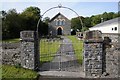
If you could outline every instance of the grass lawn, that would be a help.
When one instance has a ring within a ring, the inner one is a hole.
[[[8,42],[13,43],[20,42],[20,38],[14,38],[16,39],[12,39],[2,40],[2,42]]]
[[[72,40],[73,47],[75,52],[76,58],[77,58],[79,63],[82,64],[83,56],[82,57],[83,45],[83,41],[79,40],[74,36],[66,36],[71,40]]]
[[[60,46],[59,47],[60,43],[60,40],[55,40],[54,42],[52,41],[47,41],[47,39],[41,39],[40,42],[40,62],[41,64],[47,62],[52,61],[52,60],[54,57]]]
[[[38,75],[37,72],[30,70],[22,68],[17,68],[14,66],[6,65],[2,65],[2,78],[5,78],[7,80],[7,79],[12,80],[19,80],[22,79],[20,80],[25,79],[27,80],[29,77],[29,80],[31,80],[36,79]],[[15,79],[16,77],[17,79]],[[20,79],[18,79],[18,78],[19,78]]]

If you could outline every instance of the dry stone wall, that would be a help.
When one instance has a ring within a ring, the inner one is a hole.
[[[106,69],[107,77],[118,77],[119,73],[118,73],[120,69],[119,68],[119,61],[120,49],[120,45],[118,44],[112,43],[114,44],[110,44],[112,45],[110,48],[106,48],[105,53],[106,51]]]
[[[21,43],[21,65],[22,67],[35,70],[39,69],[39,49],[38,51],[39,46],[37,45],[39,45],[36,32],[32,31],[23,31],[20,33]]]
[[[20,65],[21,64],[20,53],[21,53],[20,50],[20,43],[2,43],[1,51],[2,55],[2,64],[16,65]]]
[[[103,65],[102,64],[103,60],[102,62],[103,48],[103,41],[101,35],[102,34],[98,31],[88,31],[90,32],[86,32],[86,34],[84,42],[84,63],[85,73],[86,77],[100,77],[101,76],[103,71]]]
[[[102,35],[103,39],[105,37],[109,37],[111,40],[111,42],[118,43],[118,42],[120,39],[120,34],[118,33],[103,33]]]
[[[119,66],[120,64],[120,45],[117,39],[119,38],[117,37],[120,37],[120,36],[111,37],[106,36],[103,38],[102,39],[102,34],[98,31],[88,31],[87,33],[86,31],[84,42],[84,65],[85,73],[86,77],[90,77],[94,78],[92,77],[113,78],[118,78],[120,70]],[[116,40],[116,42],[110,39],[114,39],[116,37],[117,42]]]

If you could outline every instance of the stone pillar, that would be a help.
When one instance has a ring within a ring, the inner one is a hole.
[[[39,69],[39,44],[37,36],[37,33],[33,31],[22,31],[20,32],[21,44],[21,66],[25,68],[30,69],[36,70]]]
[[[89,31],[87,32],[86,33],[84,39],[84,64],[85,76],[88,77],[93,77],[91,78],[96,77],[100,77],[102,74],[103,69],[102,65],[103,67],[102,62],[103,48],[103,42],[102,35],[100,31]]]

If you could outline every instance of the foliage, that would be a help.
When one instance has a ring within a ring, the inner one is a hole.
[[[90,29],[88,27],[84,27],[80,30],[82,31],[86,31]]]
[[[83,41],[77,39],[77,37],[73,36],[66,36],[71,40],[72,40],[73,47],[75,52],[75,55],[79,63],[82,64],[83,58],[83,54],[82,56],[83,52]]]
[[[92,26],[91,21],[92,19],[89,17],[85,17],[83,21],[84,27],[89,28]]]
[[[20,15],[22,18],[23,23],[22,21],[23,25],[21,26],[25,29],[23,30],[36,30],[37,23],[39,18],[40,18],[40,9],[37,7],[29,7],[25,9]]]
[[[72,18],[71,21],[71,28],[75,30],[79,29],[80,31],[82,28],[79,17],[75,18]]]
[[[31,30],[36,31],[37,27],[38,20],[40,19],[40,9],[37,7],[30,7],[26,8],[22,13],[17,13],[15,9],[11,9],[7,12],[5,11],[1,11],[0,14],[1,12],[2,16],[0,16],[1,19],[2,17],[2,38],[4,39],[19,38],[20,36],[20,31],[27,30]],[[39,27],[39,31],[41,35],[47,35],[48,31],[47,32],[48,28],[48,25],[45,23],[41,21]]]
[[[105,21],[115,18],[120,17],[120,14],[112,12],[107,13],[107,12],[102,13],[104,14],[93,15],[90,17],[85,17],[81,16],[81,19],[83,23],[83,27],[84,29],[83,30],[80,22],[80,21],[78,17],[74,18],[71,19],[71,28],[75,30],[79,29],[80,31],[87,30],[87,29],[96,25],[104,21]],[[86,28],[84,28],[84,27],[85,27]]]
[[[95,25],[100,23],[101,21],[101,16],[99,15],[95,15],[97,16],[92,16],[91,20],[92,19],[91,23],[93,27],[94,25],[95,27]]]
[[[6,15],[2,22],[2,35],[4,39],[6,39],[10,37],[10,38],[19,37],[20,27],[20,22],[21,24],[19,14],[18,15],[15,9],[11,9],[13,10],[9,10]]]
[[[2,78],[4,79],[5,77],[5,79],[18,80],[16,79],[17,77],[18,79],[19,80],[20,79],[28,79],[28,78],[32,80],[37,78],[38,75],[37,72],[30,70],[22,68],[19,68],[14,66],[6,65],[2,65]]]
[[[49,17],[45,17],[43,20],[44,23],[48,24],[50,20],[50,18]]]
[[[48,35],[48,24],[43,22],[41,22],[41,24],[39,26],[39,34],[40,36],[44,35]]]

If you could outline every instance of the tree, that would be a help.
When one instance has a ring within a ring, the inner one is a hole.
[[[50,20],[50,18],[49,17],[45,17],[43,20],[44,23],[48,24]]]
[[[114,12],[110,12],[109,14],[108,12],[108,20],[113,19],[115,14]]]
[[[103,21],[107,21],[108,19],[108,13],[106,12],[105,11],[102,15]]]
[[[83,27],[81,30],[82,32],[88,30],[88,27]]]
[[[75,30],[79,29],[80,31],[82,28],[82,26],[79,18],[77,16],[76,18],[72,18],[71,21],[71,28]],[[81,19],[83,20],[83,16]]]
[[[92,16],[91,19],[92,19],[91,22],[92,26],[94,26],[100,23],[101,23],[101,15],[95,15],[97,16]]]
[[[45,17],[41,23],[39,27],[39,31],[40,35],[48,35],[48,29],[50,18],[49,17]]]
[[[15,9],[12,9],[8,11],[6,15],[6,18],[1,22],[3,23],[2,26],[2,31],[3,39],[12,38],[19,37],[20,27],[20,22],[19,15],[16,11]]]
[[[90,17],[85,17],[83,21],[83,22],[85,26],[83,26],[89,28],[92,27],[91,21],[92,21]]]
[[[37,23],[40,17],[40,9],[37,7],[29,7],[25,9],[21,14],[22,20],[23,18],[23,25],[24,23],[23,27],[24,25],[24,30],[36,30],[37,26]]]

